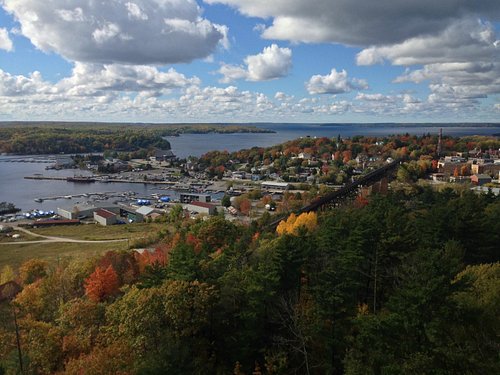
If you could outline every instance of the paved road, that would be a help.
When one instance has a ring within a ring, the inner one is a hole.
[[[8,242],[0,243],[0,245],[26,244],[43,243],[54,243],[58,242],[71,243],[106,243],[121,242],[128,241],[128,239],[101,240],[82,240],[67,238],[51,236],[46,236],[35,233],[21,227],[16,227],[13,229],[18,231],[23,232],[32,236],[44,238],[43,240],[23,241]]]

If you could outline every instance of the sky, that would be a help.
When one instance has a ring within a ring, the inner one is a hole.
[[[130,0],[0,0],[0,121],[21,120],[149,122],[314,122],[318,123],[379,122],[500,122],[500,0]]]

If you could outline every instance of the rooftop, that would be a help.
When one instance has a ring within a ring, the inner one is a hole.
[[[215,206],[215,205],[208,203],[196,201],[192,202],[189,204],[191,205],[206,208],[214,208]]]
[[[107,219],[109,218],[116,217],[116,214],[112,212],[105,209],[100,209],[95,212],[95,215],[97,215]]]

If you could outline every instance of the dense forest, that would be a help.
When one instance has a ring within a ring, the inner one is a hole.
[[[147,124],[78,123],[39,122],[9,122],[0,124],[0,153],[25,154],[46,154],[69,153],[103,152],[108,150],[117,151],[134,151],[156,147],[163,149],[170,149],[170,144],[162,137],[171,136],[177,136],[184,133],[228,133],[255,132],[264,133],[270,131],[250,126],[203,124],[197,125],[181,124],[177,125]]]
[[[219,217],[195,221],[172,216],[163,233],[163,239],[154,252],[111,252],[99,258],[79,260],[53,265],[34,259],[23,264],[17,272],[6,266],[1,275],[3,282],[16,278],[24,288],[12,302],[1,304],[0,363],[7,373],[16,373],[19,363],[13,311],[19,327],[21,355],[25,373],[34,374],[358,374],[500,374],[499,350],[500,282],[500,199],[492,194],[476,195],[465,189],[436,191],[426,187],[411,186],[328,211],[289,218],[274,231],[267,230],[265,217],[249,226],[236,225]]]

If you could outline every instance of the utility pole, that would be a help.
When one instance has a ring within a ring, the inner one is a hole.
[[[17,321],[16,306],[12,305],[13,314],[14,318],[15,329],[16,335],[16,339],[18,354],[19,363],[20,369],[20,373],[22,374],[24,373],[23,366],[22,353],[20,341],[19,327]]]
[[[440,157],[442,153],[442,128],[440,128],[439,136],[438,140],[437,151],[437,156]]]

